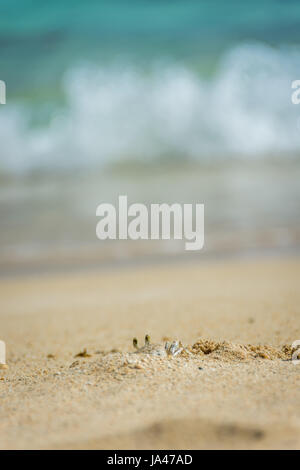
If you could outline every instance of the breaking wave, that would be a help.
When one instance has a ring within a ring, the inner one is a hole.
[[[221,59],[213,76],[206,80],[193,68],[184,64],[167,62],[154,65],[148,73],[134,65],[114,64],[109,66],[87,65],[74,68],[65,75],[61,85],[65,104],[55,110],[46,125],[33,126],[31,122],[32,108],[23,104],[7,104],[0,109],[1,170],[10,173],[67,169],[99,166],[133,160],[151,162],[164,158],[201,161],[222,160],[230,158],[249,159],[263,159],[281,156],[285,158],[300,156],[300,130],[297,125],[300,117],[300,108],[291,103],[291,82],[299,77],[300,63],[300,51],[292,48],[280,50],[259,44],[239,46],[226,53]]]

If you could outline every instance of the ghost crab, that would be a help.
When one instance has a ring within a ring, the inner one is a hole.
[[[174,357],[181,353],[184,349],[180,341],[167,342],[166,341],[164,345],[160,344],[155,344],[151,343],[150,337],[147,333],[145,336],[145,342],[144,346],[138,348],[138,342],[137,338],[133,338],[133,345],[136,350],[135,353],[141,353],[155,355],[165,357]]]

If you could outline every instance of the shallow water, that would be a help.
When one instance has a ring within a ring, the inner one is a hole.
[[[88,262],[95,260],[99,263],[134,258],[145,255],[154,257],[158,254],[185,254],[184,241],[101,241],[96,238],[96,225],[99,219],[96,215],[96,208],[100,203],[109,202],[118,207],[118,195],[123,194],[128,195],[128,203],[141,202],[148,206],[152,203],[205,203],[205,241],[203,254],[252,252],[256,250],[299,250],[300,232],[299,219],[294,215],[299,213],[300,190],[299,186],[300,164],[247,164],[236,164],[211,167],[169,168],[144,169],[140,168],[110,172],[81,173],[72,175],[54,175],[46,178],[42,176],[12,181],[0,188],[0,207],[2,226],[0,234],[0,255],[3,272],[10,263],[52,260],[58,264],[70,259]]]

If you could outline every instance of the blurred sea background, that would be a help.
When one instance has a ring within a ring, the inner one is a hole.
[[[129,203],[196,202],[205,204],[205,248],[198,256],[228,254],[250,256],[254,253],[298,252],[300,239],[300,107],[291,103],[291,82],[300,78],[300,3],[296,0],[209,1],[185,0],[64,0],[2,0],[0,4],[0,79],[5,81],[7,89],[6,105],[0,105],[0,268],[2,274],[40,266],[97,265],[114,260],[146,259],[184,253],[184,244],[178,241],[144,242],[100,242],[96,237],[96,206],[102,202],[116,203],[120,194],[127,194]]]

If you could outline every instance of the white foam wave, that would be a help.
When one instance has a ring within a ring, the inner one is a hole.
[[[62,84],[67,105],[51,117],[50,123],[38,128],[30,126],[30,113],[25,107],[5,105],[1,107],[0,116],[1,168],[7,171],[20,172],[40,168],[68,168],[98,165],[130,159],[155,160],[167,155],[174,158],[209,159],[221,159],[231,157],[257,159],[281,155],[285,157],[300,154],[300,132],[297,125],[300,115],[300,108],[291,103],[291,82],[299,77],[300,52],[292,49],[276,50],[264,45],[257,44],[240,46],[227,53],[221,60],[216,74],[209,80],[202,79],[195,71],[177,63],[154,67],[150,74],[131,66],[113,66],[109,67],[83,66],[67,73]]]

